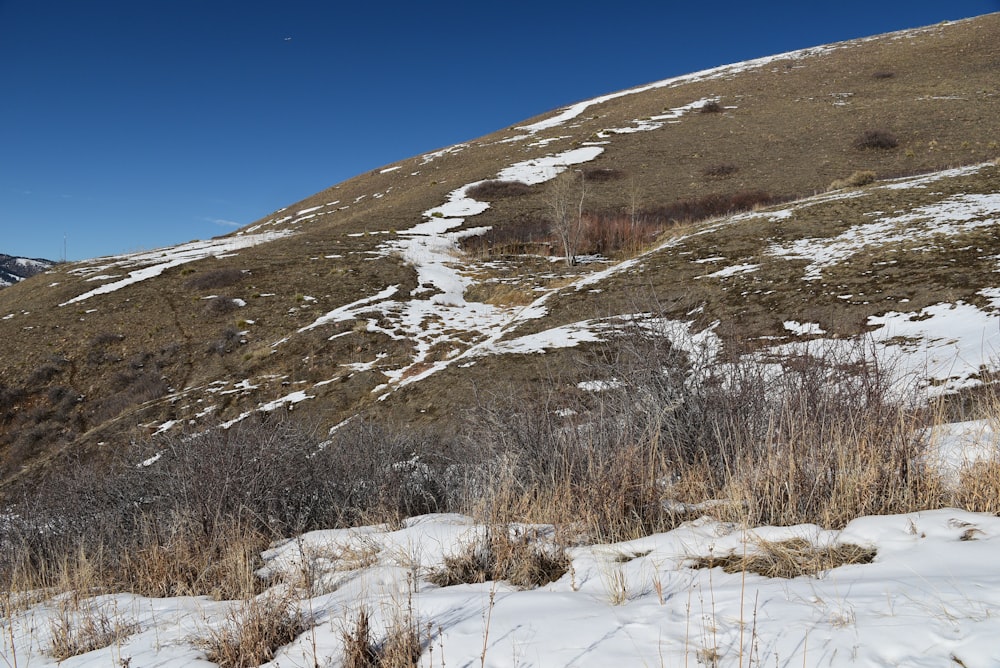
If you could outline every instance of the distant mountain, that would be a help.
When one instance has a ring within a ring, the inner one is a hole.
[[[0,288],[8,286],[47,270],[56,263],[49,260],[17,257],[0,253]]]

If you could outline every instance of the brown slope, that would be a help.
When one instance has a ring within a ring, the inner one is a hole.
[[[298,389],[313,396],[299,407],[332,424],[368,408],[428,420],[454,416],[470,386],[492,388],[500,371],[515,384],[554,375],[571,351],[541,359],[496,358],[462,370],[454,367],[377,403],[371,390],[386,379],[377,370],[355,371],[342,365],[381,359],[383,369],[399,369],[412,357],[412,343],[365,331],[355,320],[296,334],[320,314],[397,284],[402,295],[416,288],[416,272],[400,258],[370,255],[379,244],[423,220],[422,212],[441,204],[456,187],[493,177],[510,164],[600,142],[604,152],[590,164],[586,208],[596,214],[668,208],[679,201],[757,190],[780,197],[799,197],[825,190],[832,181],[863,169],[885,177],[984,161],[997,156],[1000,133],[1000,14],[844,44],[621,96],[591,105],[574,119],[518,140],[526,132],[512,127],[435,155],[419,156],[349,180],[261,220],[246,231],[293,230],[293,236],[167,269],[158,277],[73,304],[58,306],[98,285],[65,265],[0,293],[0,335],[6,343],[0,385],[0,476],[8,480],[40,466],[58,453],[99,452],[148,433],[169,420],[231,420]],[[662,257],[641,277],[625,275],[600,295],[572,290],[552,302],[550,318],[528,324],[524,332],[588,317],[638,310],[636,294],[652,290],[677,312],[710,302],[712,317],[746,318],[741,299],[689,288],[692,270]],[[468,226],[545,228],[551,184],[539,184],[519,195],[492,200],[490,210],[468,220]],[[570,271],[533,258],[509,259],[503,267],[516,285],[506,300],[521,300],[528,285],[550,287],[589,267]],[[765,300],[754,310],[754,335],[773,330],[775,321],[832,303],[796,292],[794,298]],[[718,233],[700,253],[717,247],[729,254],[752,255],[773,230],[750,228],[739,236]],[[646,132],[621,131],[703,99],[717,99],[724,110],[716,113],[689,112]],[[854,144],[868,129],[893,133],[899,144],[891,149],[860,149]],[[236,309],[203,298],[212,295],[242,299],[247,305]],[[860,214],[849,211],[802,222],[805,227]],[[846,318],[856,324],[874,309],[870,305]]]

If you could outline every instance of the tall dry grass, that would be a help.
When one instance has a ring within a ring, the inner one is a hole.
[[[427,512],[451,511],[471,514],[494,528],[525,521],[555,524],[562,543],[629,539],[664,530],[704,514],[754,525],[812,523],[836,528],[861,515],[907,512],[950,504],[991,511],[1000,495],[1000,464],[990,461],[968,470],[961,491],[946,490],[929,462],[924,428],[934,415],[901,398],[890,370],[869,350],[816,349],[776,362],[749,357],[722,363],[689,341],[677,346],[668,331],[650,331],[650,323],[625,325],[586,362],[592,376],[610,381],[602,392],[568,394],[557,379],[543,396],[523,396],[516,389],[479,396],[460,433],[448,439],[359,420],[332,438],[287,420],[152,442],[130,452],[108,470],[80,469],[51,482],[13,508],[0,525],[0,577],[6,590],[129,591],[150,595],[198,594],[247,600],[265,587],[254,574],[261,550],[274,540],[312,529],[392,521]],[[501,555],[505,574],[532,567],[524,550]],[[153,465],[136,466],[155,452],[160,457]],[[495,575],[492,565],[480,577]]]
[[[922,429],[929,415],[898,397],[891,375],[870,352],[860,348],[842,354],[831,349],[814,351],[779,363],[764,364],[748,358],[736,363],[707,365],[670,345],[665,338],[625,333],[607,357],[604,375],[615,379],[615,389],[598,392],[563,418],[541,407],[545,403],[498,397],[477,419],[476,441],[496,455],[487,462],[489,486],[478,493],[482,514],[500,522],[527,518],[572,527],[597,540],[627,539],[670,528],[701,513],[753,524],[789,525],[808,521],[835,528],[861,515],[893,513],[939,506],[946,500],[940,480],[927,464]]]

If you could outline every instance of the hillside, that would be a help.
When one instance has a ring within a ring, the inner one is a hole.
[[[0,474],[6,486],[42,476],[62,461],[109,455],[150,436],[258,421],[290,409],[325,430],[358,415],[447,435],[458,429],[471,398],[513,394],[530,401],[562,386],[561,409],[586,398],[590,384],[615,380],[595,361],[609,356],[606,332],[617,323],[642,321],[674,345],[734,360],[751,353],[775,357],[801,353],[803,343],[838,346],[864,335],[914,368],[930,354],[925,382],[939,392],[957,392],[988,378],[996,328],[982,329],[997,311],[996,257],[1000,138],[1000,13],[974,19],[800,51],[662,81],[575,104],[471,141],[405,160],[334,186],[225,237],[142,253],[60,265],[0,293],[0,335],[6,343],[0,378]],[[550,228],[562,215],[577,262],[559,261],[566,247]]]
[[[1000,530],[1000,386],[995,384],[1000,344],[1000,13],[991,15],[726,66],[583,101],[478,139],[388,165],[270,214],[231,235],[139,253],[58,265],[0,291],[0,662],[10,666],[297,666],[354,668],[435,666],[997,666],[997,540]]]

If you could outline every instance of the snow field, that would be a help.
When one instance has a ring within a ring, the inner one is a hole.
[[[400,619],[416,627],[425,643],[420,665],[544,667],[630,665],[697,666],[995,665],[1000,658],[996,637],[1000,623],[993,611],[1000,603],[1000,573],[996,568],[1000,519],[990,515],[947,509],[902,515],[858,518],[839,532],[809,526],[748,528],[704,518],[683,524],[673,531],[622,543],[567,548],[570,567],[556,582],[526,591],[499,581],[438,587],[426,579],[449,557],[481,539],[487,528],[461,515],[431,515],[407,519],[401,528],[378,526],[311,532],[265,551],[262,575],[276,583],[261,597],[291,598],[313,624],[265,666],[340,666],[344,649],[343,633],[350,632],[362,607],[370,613],[376,643]],[[21,665],[90,667],[114,665],[208,666],[200,640],[230,622],[227,617],[241,603],[188,597],[157,599],[118,594],[84,599],[79,615],[98,608],[132,632],[112,645],[58,663],[48,652],[60,603],[55,598],[15,611],[5,623],[3,655]],[[785,579],[695,566],[697,558],[750,554],[791,538],[821,547],[849,543],[876,550],[874,561]],[[543,547],[552,540],[551,527],[537,526],[538,536]],[[311,586],[302,588],[306,571]]]

